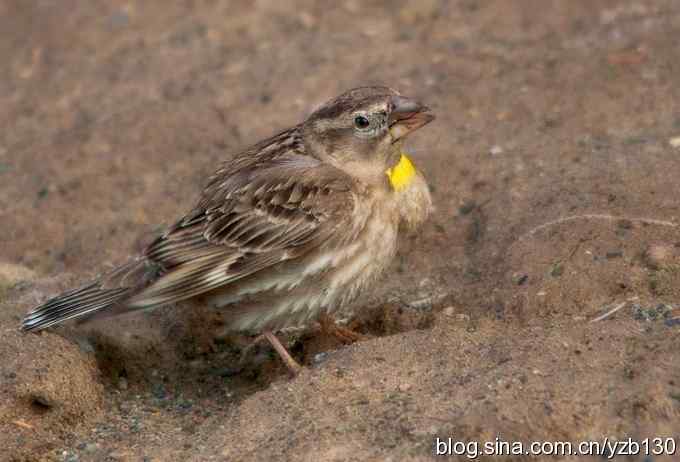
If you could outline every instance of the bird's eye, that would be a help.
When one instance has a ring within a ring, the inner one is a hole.
[[[360,129],[365,129],[369,127],[370,123],[370,121],[364,116],[355,116],[354,122],[355,126]]]

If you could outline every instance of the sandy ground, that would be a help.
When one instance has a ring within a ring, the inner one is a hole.
[[[202,461],[206,460],[377,461],[430,460],[436,437],[466,441],[579,441],[680,436],[680,54],[680,3],[674,0],[507,0],[298,2],[205,0],[184,2],[32,1],[0,2],[0,185],[0,460],[17,461]],[[69,325],[38,336],[17,331],[21,316],[35,304],[123,261],[160,229],[187,211],[217,161],[299,120],[318,104],[349,87],[385,83],[431,104],[439,118],[414,138],[409,150],[431,183],[438,212],[420,234],[405,237],[390,277],[357,308],[350,324],[368,339],[345,346],[312,330],[290,334],[287,344],[307,368],[291,380],[269,348],[254,348],[243,368],[235,367],[248,338],[218,335],[219,321],[210,313],[191,313],[179,306],[79,327]],[[616,460],[678,460],[671,457],[637,457]],[[478,460],[525,460],[519,456]]]

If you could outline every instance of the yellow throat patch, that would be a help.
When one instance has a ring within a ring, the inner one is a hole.
[[[398,163],[393,167],[386,170],[386,175],[388,176],[391,186],[395,191],[399,191],[407,186],[412,180],[416,173],[416,170],[410,159],[402,152]]]

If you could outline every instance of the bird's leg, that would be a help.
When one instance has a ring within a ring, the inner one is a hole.
[[[335,336],[337,339],[346,344],[350,344],[366,338],[364,335],[342,326],[338,326],[333,318],[325,312],[319,318],[319,322],[322,332]]]
[[[292,375],[297,375],[302,368],[292,357],[286,349],[280,342],[276,336],[270,331],[266,331],[261,335],[268,340],[271,345],[277,352],[285,364],[288,368]]]
[[[286,366],[293,375],[297,375],[302,368],[299,363],[296,362],[274,334],[270,331],[266,331],[259,335],[247,346],[243,350],[241,354],[240,363],[242,364],[245,360],[248,353],[255,345],[266,339],[279,355]]]

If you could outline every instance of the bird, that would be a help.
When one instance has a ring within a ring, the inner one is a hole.
[[[229,331],[258,333],[272,345],[293,375],[301,369],[275,335],[287,327],[305,326],[349,306],[383,277],[396,253],[399,233],[420,228],[434,208],[426,177],[418,170],[404,148],[404,137],[436,119],[430,108],[388,86],[368,86],[351,89],[318,107],[304,121],[256,144],[223,161],[207,181],[195,205],[128,262],[78,288],[63,293],[30,310],[21,323],[22,330],[36,332],[72,319],[84,321],[191,300],[221,311]]]

